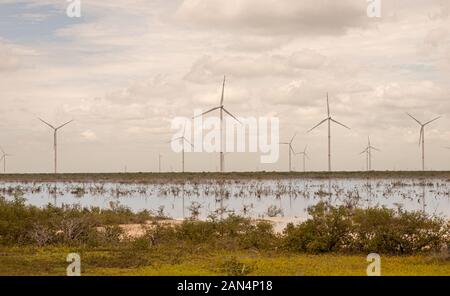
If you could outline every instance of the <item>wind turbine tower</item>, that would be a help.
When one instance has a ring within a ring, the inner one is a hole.
[[[371,171],[372,169],[372,150],[379,151],[381,151],[375,147],[371,145],[370,137],[368,137],[368,146],[360,153],[362,154],[366,153],[366,163],[367,171]]]
[[[180,137],[174,139],[170,142],[179,141],[180,141],[182,146],[182,165],[181,165],[183,174],[185,171],[185,149],[186,141],[192,148],[194,147],[192,143],[185,137],[186,131],[186,123],[184,126],[183,135]]]
[[[297,134],[296,135],[295,133],[290,142],[280,142],[280,145],[288,145],[289,151],[289,172],[292,172],[292,166],[291,161],[292,157],[292,153],[296,154],[292,146],[292,144]]]
[[[328,170],[330,173],[332,169],[331,166],[331,124],[332,122],[342,126],[345,128],[350,130],[351,129],[347,126],[343,124],[332,118],[330,111],[329,98],[327,92],[327,117],[311,129],[308,132],[308,133],[312,131],[326,122],[328,123]]]
[[[2,153],[2,157],[0,159],[1,162],[3,159],[3,172],[6,173],[6,169],[7,159],[8,156],[13,156],[10,154],[8,154],[3,150],[4,149],[0,147],[0,149]]]
[[[45,121],[40,118],[39,119],[39,120],[48,126],[53,130],[54,134],[54,172],[56,175],[58,171],[57,160],[57,151],[58,153],[57,146],[57,132],[62,128],[72,122],[74,121],[72,120],[61,125],[57,127],[54,126]]]
[[[422,149],[422,170],[425,171],[425,127],[435,121],[436,121],[442,117],[440,116],[438,117],[425,123],[423,123],[418,120],[410,114],[408,113],[406,114],[419,124],[421,128],[420,131],[419,144],[419,148],[421,145]]]
[[[302,155],[303,161],[303,172],[306,172],[306,159],[310,159],[308,154],[307,151],[308,145],[306,145],[303,151],[295,154],[298,155]]]
[[[233,118],[238,122],[241,123],[239,120],[224,107],[224,100],[225,90],[226,78],[224,75],[224,78],[222,88],[222,92],[221,96],[220,105],[209,110],[199,115],[194,117],[195,118],[200,117],[216,110],[220,110],[220,172],[224,172],[224,153],[223,149],[224,145],[224,137],[223,133],[224,127],[223,121],[224,123],[224,112]]]

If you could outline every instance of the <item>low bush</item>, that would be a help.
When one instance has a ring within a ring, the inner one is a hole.
[[[311,218],[305,222],[295,226],[291,224],[284,230],[284,247],[289,250],[294,251],[318,253],[331,252],[358,252],[368,253],[372,252],[394,254],[410,254],[427,251],[437,251],[449,244],[450,233],[448,223],[443,219],[430,216],[422,212],[406,212],[401,209],[395,210],[384,208],[356,209],[344,206],[335,207],[322,202],[308,210]]]
[[[220,264],[219,269],[220,272],[227,275],[228,276],[243,276],[247,275],[253,271],[254,269],[253,267],[238,260],[234,257],[232,257],[225,260],[225,261]]]
[[[291,252],[322,253],[334,252],[400,254],[412,254],[422,252],[436,253],[450,247],[450,230],[449,223],[441,218],[430,216],[422,212],[407,212],[401,209],[394,210],[385,208],[357,209],[354,205],[332,206],[326,203],[320,203],[308,209],[310,218],[304,222],[297,225],[289,224],[282,234],[276,234],[270,222],[256,222],[249,219],[232,215],[225,219],[219,219],[215,216],[210,216],[206,222],[189,219],[178,225],[163,225],[159,223],[153,223],[140,238],[129,238],[118,224],[139,223],[155,219],[148,212],[134,213],[130,210],[116,205],[109,210],[91,209],[83,209],[75,207],[67,207],[57,208],[51,205],[41,208],[25,205],[24,199],[18,196],[11,202],[0,197],[0,245],[28,245],[40,247],[53,246],[114,248],[139,252],[157,248],[167,248],[180,247],[186,250],[239,250],[244,249],[267,250],[283,250]]]
[[[148,212],[143,212],[135,214],[128,209],[123,207],[118,207],[108,210],[101,210],[97,208],[88,209],[84,208],[64,206],[59,208],[49,205],[43,208],[39,208],[25,204],[25,200],[17,195],[13,201],[8,201],[3,197],[0,196],[0,244],[7,245],[34,245],[38,246],[55,245],[65,245],[69,246],[86,245],[95,246],[109,244],[117,244],[119,237],[124,234],[116,226],[120,223],[140,223],[153,219]],[[95,228],[107,225],[104,232],[99,231]]]

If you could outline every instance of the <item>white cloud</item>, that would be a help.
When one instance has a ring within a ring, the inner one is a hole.
[[[81,133],[81,137],[86,141],[91,142],[96,141],[98,139],[96,133],[90,130],[86,130]]]
[[[0,40],[0,72],[7,71],[13,71],[18,69],[20,65],[20,58],[17,52],[10,46],[6,44],[1,42],[1,38]]]
[[[209,82],[222,75],[227,74],[239,77],[253,78],[271,76],[290,76],[301,75],[303,70],[317,69],[323,65],[326,59],[324,56],[310,49],[304,49],[288,55],[265,54],[249,56],[225,56],[221,57],[203,56],[195,62],[187,76],[187,80],[199,82]]]
[[[338,1],[332,0],[305,0],[301,1],[295,0],[231,0],[227,1],[217,0],[184,0],[176,16],[187,23],[230,30],[244,31],[261,34],[277,34],[310,35],[323,34],[327,35],[344,34],[348,29],[356,27],[358,28],[367,26],[369,22],[366,12],[367,5],[366,1],[342,0]]]
[[[108,157],[115,158],[124,148],[132,150],[129,156],[145,170],[151,169],[141,161],[160,151],[167,154],[166,161],[175,161],[178,156],[169,154],[166,143],[170,138],[170,120],[176,116],[192,116],[193,109],[213,107],[219,102],[223,74],[228,77],[225,95],[227,107],[238,116],[278,115],[281,119],[283,137],[299,131],[298,145],[309,143],[315,153],[312,165],[316,170],[324,167],[319,149],[324,145],[323,133],[309,134],[302,133],[325,115],[325,95],[329,91],[332,111],[338,119],[352,126],[353,130],[349,135],[336,128],[335,147],[343,150],[341,169],[351,169],[355,162],[355,146],[365,143],[369,133],[390,157],[382,160],[385,167],[392,168],[391,161],[416,147],[408,147],[408,140],[416,137],[416,128],[404,114],[409,111],[424,119],[450,112],[448,82],[450,63],[449,19],[446,14],[447,2],[417,0],[389,2],[384,1],[383,18],[374,22],[365,17],[367,2],[363,0],[333,1],[264,0],[218,1],[115,0],[103,1],[85,0],[83,6],[84,18],[78,23],[66,24],[55,29],[54,38],[23,42],[0,41],[1,103],[0,135],[4,143],[23,155],[18,166],[24,172],[35,155],[26,151],[20,151],[21,147],[40,147],[47,144],[43,128],[36,125],[36,114],[58,122],[75,117],[78,123],[64,131],[64,138],[85,149],[84,153],[91,155],[107,146],[109,153],[105,158],[106,163],[91,170],[108,170]],[[443,145],[449,120],[444,118],[433,127],[439,132],[430,133],[430,145]],[[58,0],[26,0],[42,8],[51,3],[64,13],[65,2]],[[194,169],[202,170],[206,166],[200,158]],[[402,162],[397,167],[408,167],[410,163]],[[35,164],[34,170],[39,171],[43,164]],[[254,169],[255,164],[248,162],[248,169]],[[436,161],[436,168],[444,165]],[[18,39],[27,37],[18,33]]]
[[[290,62],[294,67],[299,68],[310,69],[314,69],[319,67],[323,65],[326,59],[323,55],[320,54],[315,51],[308,49],[304,49],[304,50],[293,53],[291,57],[290,58]]]

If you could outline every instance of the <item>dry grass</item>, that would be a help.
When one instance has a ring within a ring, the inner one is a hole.
[[[232,258],[244,266],[250,272],[245,275],[298,276],[327,276],[331,275],[344,276],[365,276],[367,265],[365,255],[326,255],[282,254],[270,252],[239,251],[233,252],[217,252],[213,250],[190,253],[186,252],[182,253],[177,250],[160,249],[146,252],[124,252],[109,250],[93,250],[87,251],[79,250],[82,260],[82,275],[89,275],[111,276],[123,275],[142,276],[177,275],[228,275],[229,271],[222,267]],[[65,275],[67,264],[65,260],[68,253],[78,251],[66,248],[28,249],[9,248],[1,248],[0,253],[0,275]],[[382,256],[382,275],[389,276],[450,276],[450,261],[446,260],[442,261],[436,260],[432,257],[422,255],[402,257]]]

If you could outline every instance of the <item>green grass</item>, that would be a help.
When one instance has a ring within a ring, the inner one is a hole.
[[[134,252],[115,250],[79,250],[67,248],[8,248],[2,247],[0,251],[0,275],[65,275],[65,270],[68,264],[64,261],[68,253],[78,251],[81,256],[82,275],[116,276],[120,275],[143,276],[167,275],[169,276],[186,275],[204,276],[209,275],[229,275],[223,268],[225,262],[232,258],[245,265],[251,272],[246,275],[297,276],[326,276],[330,275],[345,276],[364,276],[368,264],[364,255],[309,255],[303,254],[245,251],[231,251],[219,252],[211,250],[187,251],[160,249]],[[382,256],[382,275],[389,276],[410,276],[414,275],[425,276],[437,275],[450,276],[450,260],[434,259],[430,256],[420,255],[418,256]]]
[[[219,181],[224,180],[249,179],[277,179],[300,178],[313,178],[317,179],[332,178],[371,178],[375,179],[388,178],[437,178],[450,179],[450,171],[429,171],[425,172],[419,171],[376,171],[372,172],[309,172],[305,173],[299,172],[253,172],[207,173],[98,173],[88,174],[84,173],[76,174],[0,174],[0,181],[33,182],[53,182],[58,181],[62,182],[66,181],[77,182],[90,182],[94,181],[101,182],[142,183],[163,183],[172,182],[174,183],[188,181],[198,181],[212,179]]]

